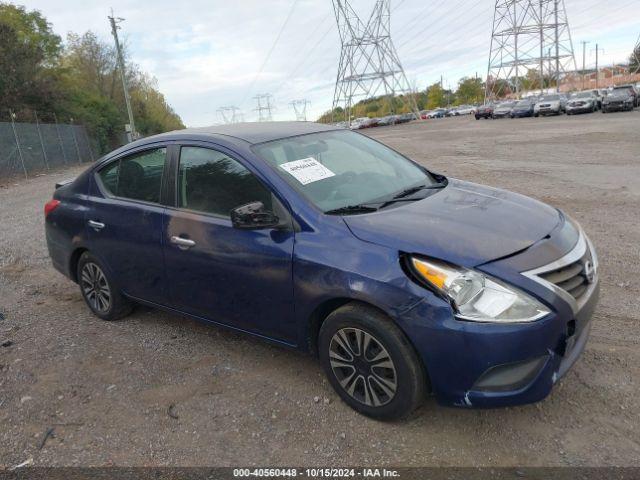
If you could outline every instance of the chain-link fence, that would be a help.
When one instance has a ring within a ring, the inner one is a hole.
[[[68,165],[75,165],[95,160],[95,150],[84,126],[58,122],[54,115],[53,122],[45,115],[43,122],[34,114],[32,122],[25,122],[11,111],[8,117],[4,116],[0,122],[0,181],[18,175],[28,177],[32,175]]]

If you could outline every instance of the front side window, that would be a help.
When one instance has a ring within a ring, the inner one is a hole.
[[[266,210],[272,210],[272,197],[270,191],[247,169],[238,162],[221,152],[212,149],[200,147],[181,147],[178,180],[178,207],[196,211],[229,217],[232,209],[251,202],[259,201],[263,203]]]
[[[337,130],[283,139],[253,146],[255,153],[274,167],[278,174],[305,196],[322,211],[327,212],[351,206],[365,204],[392,197],[408,189],[421,186],[431,187],[438,182],[427,172],[391,149],[363,135],[343,130]]]
[[[166,155],[166,147],[146,151],[126,157],[111,163],[99,171],[100,178],[105,189],[111,194],[118,197],[156,203],[160,203],[160,195]]]

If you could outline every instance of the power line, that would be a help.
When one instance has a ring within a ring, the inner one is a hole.
[[[294,0],[289,10],[288,14],[277,35],[274,41],[258,71],[252,81],[250,85],[246,95],[242,102],[243,105],[254,86],[257,80],[261,74],[275,48],[281,37],[292,15],[299,0]]]

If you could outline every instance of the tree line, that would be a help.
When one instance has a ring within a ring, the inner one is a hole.
[[[91,30],[81,34],[69,33],[65,42],[53,32],[52,26],[38,10],[27,11],[25,7],[0,2],[0,108],[4,120],[10,108],[18,120],[31,121],[36,113],[46,121],[48,116],[84,125],[102,154],[123,143],[124,126],[128,121],[115,47],[101,40]],[[136,128],[144,136],[184,127],[183,122],[159,91],[157,81],[132,62],[126,60],[126,71]]]
[[[480,78],[470,77],[463,77],[458,83],[456,90],[444,88],[440,82],[434,83],[424,90],[414,93],[413,97],[419,110],[430,110],[442,107],[482,103],[484,99],[485,84]],[[394,97],[382,96],[361,100],[352,107],[351,118],[363,117],[381,117],[392,114],[408,113],[411,109],[410,99],[405,95],[399,95]],[[317,120],[322,123],[327,123],[345,120],[345,113],[343,107],[338,107],[325,113]]]

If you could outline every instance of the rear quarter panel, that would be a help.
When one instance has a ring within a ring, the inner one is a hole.
[[[74,280],[75,274],[70,268],[72,256],[77,249],[85,247],[86,241],[85,219],[87,208],[87,201],[88,175],[83,174],[74,181],[55,190],[53,197],[61,202],[58,207],[49,214],[45,221],[45,230],[48,249],[54,267],[66,276]]]

